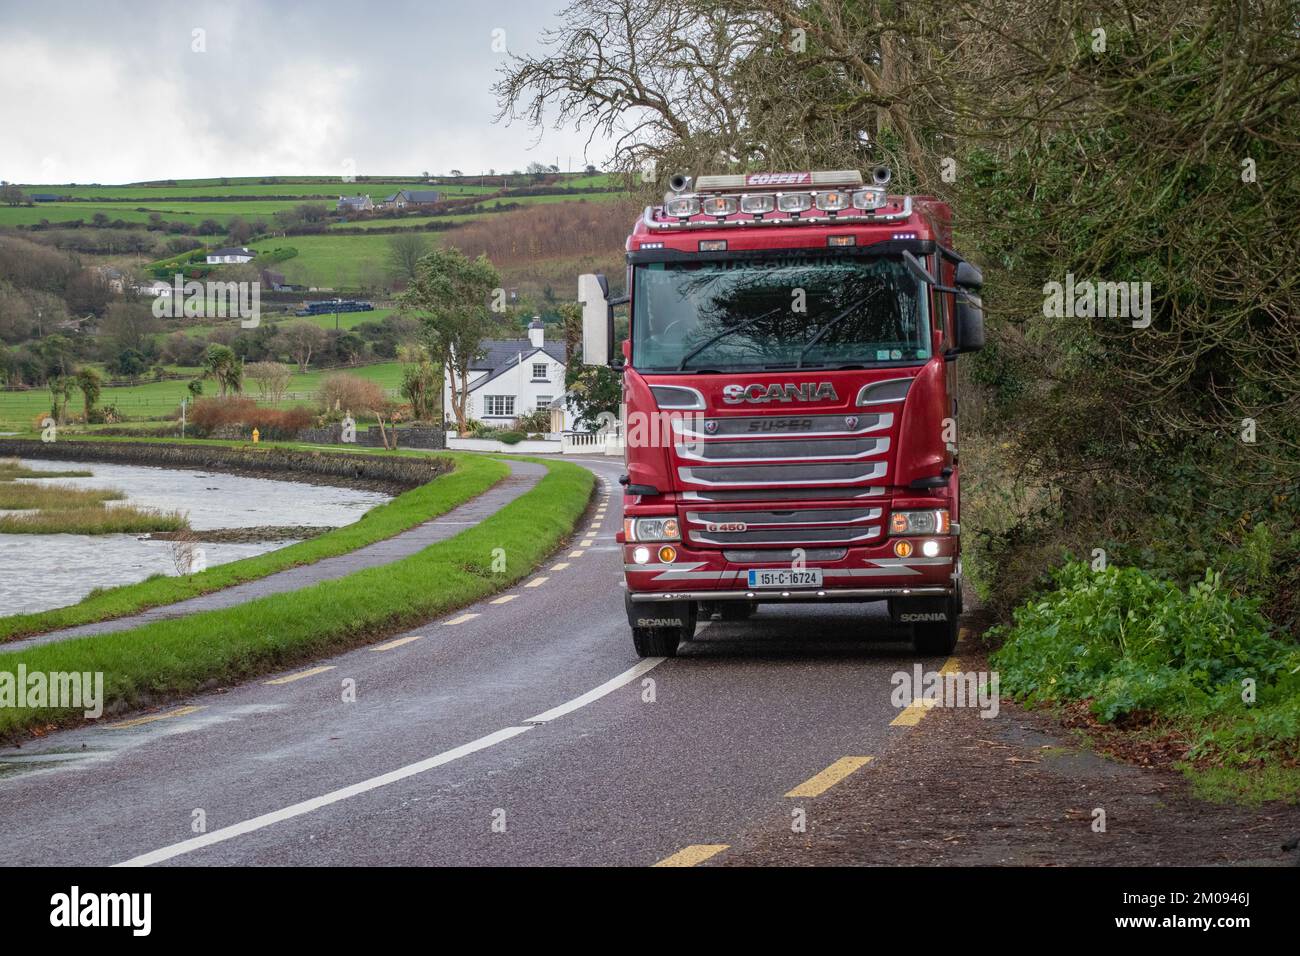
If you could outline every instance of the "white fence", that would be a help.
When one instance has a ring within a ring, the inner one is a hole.
[[[568,455],[622,455],[624,450],[624,442],[621,434],[617,432],[572,432],[561,435],[561,453]]]

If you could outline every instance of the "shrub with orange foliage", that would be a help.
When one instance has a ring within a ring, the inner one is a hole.
[[[598,201],[583,201],[539,204],[516,212],[492,214],[458,228],[448,236],[446,243],[459,249],[471,259],[484,253],[498,267],[546,259],[606,254],[612,250],[621,251],[637,215],[635,204],[620,200]]]
[[[188,413],[188,424],[194,437],[209,437],[217,433],[238,431],[241,435],[250,434],[255,427],[263,440],[294,440],[302,430],[313,425],[314,416],[308,408],[300,406],[282,409],[260,407],[253,399],[242,397],[200,399],[195,402]]]

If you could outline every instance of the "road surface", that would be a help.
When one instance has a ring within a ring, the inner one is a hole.
[[[893,641],[883,606],[767,606],[746,624],[709,622],[676,659],[639,661],[632,649],[623,606],[621,560],[612,536],[621,524],[617,461],[589,461],[599,478],[597,517],[536,574],[507,591],[390,640],[137,717],[56,734],[0,752],[0,864],[280,865],[641,865],[714,861],[772,827],[789,828],[795,811],[815,812],[816,794],[899,741],[909,728],[891,703],[890,675],[913,664],[908,644]]]

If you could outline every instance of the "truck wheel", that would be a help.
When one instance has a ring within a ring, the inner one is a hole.
[[[697,625],[697,612],[695,603],[690,601],[648,605],[632,603],[629,595],[625,592],[625,606],[636,652],[640,657],[676,657],[679,642],[693,638]]]
[[[680,638],[680,629],[675,627],[659,628],[632,627],[632,633],[635,652],[641,657],[676,657]]]
[[[912,644],[914,652],[921,656],[950,656],[957,645],[960,624],[959,620],[962,604],[960,594],[947,602],[947,621],[917,622],[912,625]]]

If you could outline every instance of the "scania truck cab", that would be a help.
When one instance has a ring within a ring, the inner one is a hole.
[[[909,627],[918,654],[948,654],[956,643],[962,593],[956,358],[984,344],[980,272],[952,249],[950,207],[931,197],[889,195],[889,169],[877,166],[866,181],[858,170],[673,177],[662,205],[647,208],[627,240],[628,298],[612,303],[604,276],[580,276],[584,362],[617,368],[623,382],[624,524],[616,536],[624,559],[627,617],[640,656],[671,656],[705,616],[744,621],[764,603],[887,602],[894,625]],[[628,304],[629,337],[615,343],[614,305]]]

